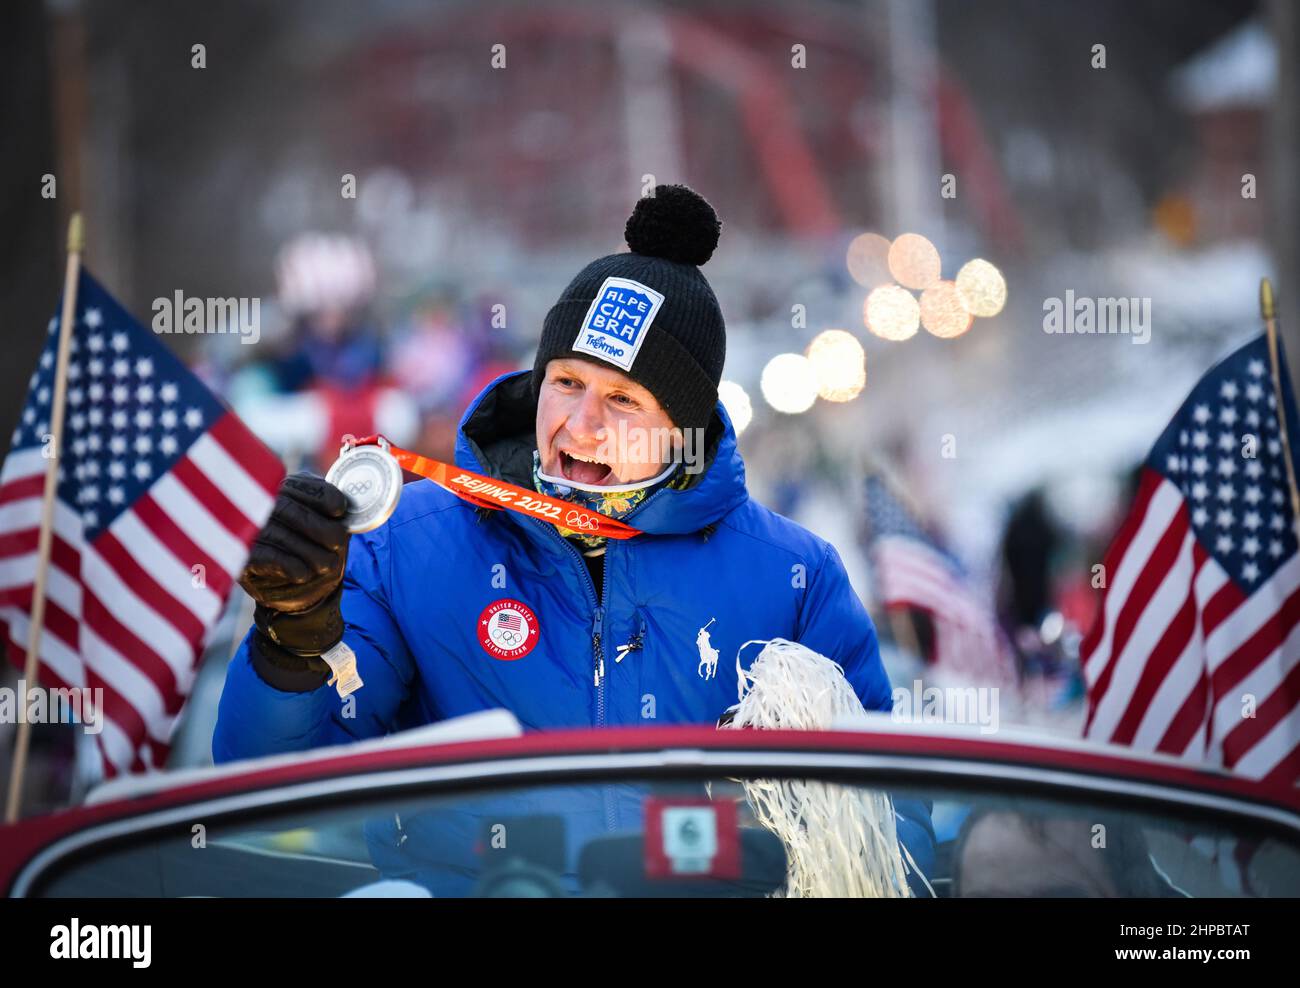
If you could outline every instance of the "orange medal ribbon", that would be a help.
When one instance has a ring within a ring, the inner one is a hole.
[[[386,449],[405,470],[429,479],[451,493],[475,505],[496,510],[510,510],[576,532],[623,540],[642,534],[638,529],[579,505],[545,496],[536,491],[523,488],[408,451],[391,444],[382,436],[374,435],[358,439],[350,436],[343,437],[346,446],[376,445]]]

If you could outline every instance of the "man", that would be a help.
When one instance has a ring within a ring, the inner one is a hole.
[[[715,722],[736,699],[735,658],[745,641],[783,637],[838,661],[868,710],[889,710],[892,692],[879,656],[875,630],[832,546],[749,498],[733,427],[716,395],[725,357],[725,327],[719,304],[699,268],[715,249],[721,226],[710,204],[684,186],[661,186],[637,204],[624,232],[631,251],[600,258],[581,271],[547,315],[534,368],[499,377],[482,392],[462,418],[456,456],[459,466],[591,508],[643,533],[625,542],[565,529],[512,512],[480,510],[426,480],[406,486],[393,517],[377,530],[349,539],[341,521],[347,505],[339,490],[304,474],[287,479],[268,526],[255,545],[241,583],[257,602],[256,621],[231,664],[212,745],[217,762],[338,743],[490,708],[509,708],[526,729]],[[352,649],[363,686],[344,701],[327,683],[331,669],[319,656],[341,640]]]

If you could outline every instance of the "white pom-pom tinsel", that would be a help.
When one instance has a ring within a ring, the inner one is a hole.
[[[799,779],[748,780],[742,783],[758,823],[781,838],[787,849],[788,877],[784,895],[795,897],[910,897],[907,879],[909,867],[897,837],[894,808],[888,794],[858,786]],[[731,728],[828,730],[838,718],[866,712],[839,665],[803,645],[782,639],[771,639],[765,646],[747,672],[736,659],[739,701]]]

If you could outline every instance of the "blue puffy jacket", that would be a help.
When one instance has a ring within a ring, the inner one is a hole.
[[[339,743],[491,708],[508,708],[527,729],[650,724],[712,724],[737,699],[736,654],[745,641],[779,637],[800,642],[839,663],[867,710],[890,710],[891,688],[880,658],[874,627],[831,544],[750,499],[734,430],[720,401],[706,439],[705,469],[683,489],[659,488],[624,518],[645,534],[629,541],[608,540],[600,598],[580,554],[551,524],[513,512],[480,510],[424,479],[408,485],[390,522],[351,541],[342,602],[346,641],[356,654],[363,684],[349,718],[332,686],[302,693],[283,693],[264,682],[252,667],[247,636],[230,664],[213,741],[214,759],[219,762]],[[528,370],[497,377],[474,401],[461,420],[455,461],[462,467],[530,488],[536,411]],[[498,659],[479,643],[489,607],[503,600],[519,602],[535,617],[534,644],[523,658]],[[901,835],[924,869],[931,853],[928,815],[922,807],[901,823]],[[696,639],[704,628],[719,656],[715,676],[701,662]],[[751,645],[741,659],[747,667],[761,647]]]

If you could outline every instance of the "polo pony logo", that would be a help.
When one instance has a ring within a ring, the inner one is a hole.
[[[697,667],[697,674],[706,679],[715,678],[719,657],[719,651],[712,647],[710,636],[707,629],[717,618],[711,618],[709,622],[698,631],[696,642],[700,657],[700,661]]]

